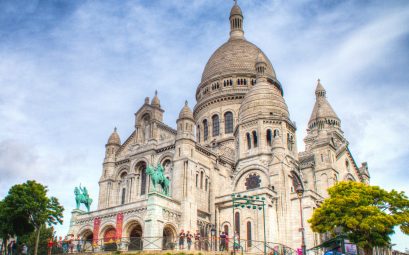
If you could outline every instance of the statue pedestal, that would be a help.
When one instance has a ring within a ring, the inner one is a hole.
[[[163,212],[163,205],[169,204],[169,198],[164,195],[157,192],[152,192],[148,194],[147,213],[145,218],[144,245],[143,250],[162,250],[163,232],[164,225]]]
[[[74,234],[75,230],[74,229],[75,222],[77,219],[79,215],[86,214],[86,212],[79,209],[74,209],[71,213],[70,225],[68,234]]]

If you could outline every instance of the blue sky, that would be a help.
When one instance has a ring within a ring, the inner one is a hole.
[[[206,62],[215,49],[228,39],[229,26],[228,15],[233,1],[223,0],[114,1],[38,0],[2,0],[0,4],[0,151],[0,197],[4,197],[11,185],[30,179],[35,179],[48,186],[51,194],[58,197],[66,208],[64,226],[57,228],[60,234],[67,230],[71,211],[75,207],[73,188],[81,183],[89,188],[92,197],[97,199],[105,142],[116,125],[123,142],[132,131],[134,122],[133,115],[143,103],[145,96],[152,96],[157,88],[165,114],[165,122],[172,127],[186,98],[194,106],[194,94]],[[314,92],[317,78],[321,78],[330,102],[342,121],[342,127],[357,162],[368,161],[373,184],[389,189],[403,190],[409,195],[409,145],[407,141],[409,136],[409,1],[327,1],[241,0],[239,3],[245,15],[244,25],[246,38],[260,47],[269,57],[282,84],[292,120],[297,122],[298,148],[302,152],[306,126],[314,103]],[[399,249],[409,248],[409,237],[397,233],[392,239]]]

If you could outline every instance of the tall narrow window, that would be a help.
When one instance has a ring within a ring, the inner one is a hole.
[[[141,195],[144,195],[146,192],[146,181],[147,177],[146,172],[146,167],[143,167],[141,170]]]
[[[212,118],[212,133],[213,137],[218,136],[219,134],[220,129],[219,128],[220,123],[219,122],[219,116],[217,115],[213,115]]]
[[[251,227],[251,223],[249,220],[247,223],[247,246],[250,247],[252,246],[252,234]]]
[[[125,205],[125,198],[126,190],[124,187],[122,190],[121,201],[122,206],[124,203]]]
[[[247,145],[248,149],[251,149],[251,138],[249,133],[246,133],[246,137]]]
[[[229,230],[229,229],[228,225],[224,225],[224,231],[228,236]]]
[[[203,189],[203,177],[204,173],[202,171],[200,174],[200,189]]]
[[[204,121],[203,119],[203,123],[204,137],[204,141],[207,141],[208,137],[208,122],[206,118]]]
[[[208,180],[206,177],[205,182],[205,191],[208,191]]]
[[[200,125],[198,125],[197,128],[197,139],[199,143],[201,138],[200,135]]]
[[[236,212],[235,215],[235,232],[237,232],[240,237],[240,224],[241,224],[240,220],[240,216],[239,212]]]
[[[231,133],[233,133],[233,116],[232,112],[227,112],[224,114],[225,122],[225,132],[226,134]]]
[[[257,132],[255,131],[252,132],[253,136],[253,141],[254,147],[258,147],[258,143]]]
[[[199,176],[197,172],[196,177],[196,187],[198,187]]]
[[[275,138],[279,136],[279,131],[280,130],[276,129],[274,131],[273,137]]]
[[[272,132],[269,128],[267,131],[266,137],[267,143],[268,146],[272,146]]]

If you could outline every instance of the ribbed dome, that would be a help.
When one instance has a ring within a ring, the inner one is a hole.
[[[261,52],[267,61],[267,67],[265,76],[273,78],[277,77],[271,63],[262,51],[255,45],[244,39],[233,39],[235,40],[230,40],[225,43],[215,51],[208,61],[203,72],[201,82],[203,82],[209,79],[220,75],[233,74],[238,74],[247,73],[256,75],[255,65],[258,54]]]
[[[179,119],[186,118],[194,120],[193,113],[189,106],[188,107],[188,103],[189,102],[185,101],[185,105],[184,106],[180,112],[179,115]]]
[[[288,108],[278,88],[273,85],[269,83],[264,81],[256,84],[245,96],[239,110],[239,122],[247,121],[256,118],[264,117],[283,116],[287,118],[289,115]]]
[[[232,7],[230,14],[230,16],[237,15],[242,15],[242,12],[240,7],[236,4]]]
[[[116,127],[113,132],[110,136],[107,143],[108,144],[120,145],[121,143],[120,138],[117,132],[117,131]]]

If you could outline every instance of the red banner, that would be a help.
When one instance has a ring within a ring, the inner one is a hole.
[[[117,214],[116,225],[116,235],[117,239],[121,239],[122,238],[122,234],[123,218],[123,213],[121,212]]]
[[[100,225],[101,223],[101,219],[97,217],[97,218],[94,219],[93,236],[93,244],[96,245],[98,241],[98,237]]]

